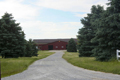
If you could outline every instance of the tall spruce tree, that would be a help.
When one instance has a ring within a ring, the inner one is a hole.
[[[15,21],[12,16],[12,14],[6,13],[5,13],[0,20],[0,54],[3,55],[1,56],[6,58],[9,57],[16,57],[23,56],[24,54],[24,41],[23,43],[24,39],[24,35],[22,30],[20,26],[19,27],[19,23],[15,23]]]
[[[74,40],[74,39],[71,38],[68,43],[67,48],[67,52],[77,52],[76,43]]]
[[[93,41],[98,41],[99,44],[98,47],[95,48],[94,51],[96,58],[96,60],[104,61],[108,61],[109,60],[113,57],[115,57],[116,51],[116,49],[120,49],[120,1],[118,0],[109,0],[110,2],[108,4],[109,6],[102,16],[97,24],[99,24],[98,26],[98,30],[97,30],[95,38],[94,37]]]
[[[91,9],[91,13],[86,15],[88,16],[86,18],[85,16],[82,20],[81,18],[81,24],[82,22],[83,26],[80,30],[79,28],[78,36],[78,40],[79,44],[78,46],[80,55],[79,53],[79,56],[87,56],[88,57],[93,55],[92,49],[93,50],[96,45],[97,47],[97,43],[95,41],[94,43],[92,42],[91,41],[92,38],[94,38],[96,30],[97,30],[97,26],[96,23],[99,17],[100,19],[101,15],[104,11],[103,7],[99,5],[95,6],[94,4]]]

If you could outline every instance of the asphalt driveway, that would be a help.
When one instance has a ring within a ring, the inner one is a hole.
[[[56,53],[46,58],[39,60],[35,62],[31,65],[30,64],[29,68],[21,73],[16,74],[8,77],[2,78],[2,80],[120,80],[120,75],[113,74],[109,73],[98,72],[84,69],[76,67],[70,64],[63,59],[62,56],[64,54],[63,51],[56,51]]]

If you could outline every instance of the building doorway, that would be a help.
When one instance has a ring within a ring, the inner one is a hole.
[[[53,50],[53,45],[48,45],[48,50]]]

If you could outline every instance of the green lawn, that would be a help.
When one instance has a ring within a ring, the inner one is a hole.
[[[87,69],[98,71],[106,72],[109,73],[120,74],[120,62],[119,62],[116,60],[117,61],[113,60],[115,61],[106,62],[102,62],[96,61],[94,57],[78,57],[78,53],[72,52],[65,52],[65,55],[64,53],[63,58],[69,62],[70,63],[76,66],[81,67]]]
[[[24,57],[14,58],[2,59],[1,57],[1,77],[4,77],[12,75],[23,71],[27,69],[29,65],[33,63],[35,61],[46,57],[54,53],[54,52],[43,51],[39,51],[38,54],[39,54],[38,57],[33,56],[35,57]]]

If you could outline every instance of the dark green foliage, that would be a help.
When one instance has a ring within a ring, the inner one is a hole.
[[[37,54],[38,50],[36,47],[36,44],[31,40],[33,39],[29,39],[29,41],[26,41],[26,51],[25,49],[26,52],[25,57],[29,57],[36,56],[39,54]]]
[[[91,39],[95,37],[95,33],[97,29],[97,27],[96,23],[99,17],[100,19],[101,15],[104,11],[103,7],[99,5],[96,6],[92,6],[91,11],[91,13],[86,15],[88,16],[86,18],[85,16],[82,20],[81,18],[81,23],[84,25],[83,28],[80,29],[78,33],[78,41],[79,45],[78,43],[79,54],[80,52],[79,56],[87,56],[88,57],[93,56],[93,52],[91,51],[95,48],[93,47],[96,47],[98,43],[94,42],[91,42]]]
[[[96,58],[96,60],[103,61],[108,61],[114,57],[115,57],[116,53],[116,50],[119,49],[120,49],[120,1],[118,0],[109,0],[110,2],[108,4],[109,6],[105,12],[103,9],[104,8],[98,5],[99,6],[92,6],[91,13],[92,14],[88,14],[88,16],[81,20],[81,21],[84,26],[84,27],[80,29],[78,33],[79,45],[78,44],[79,48],[80,56],[91,56],[93,51],[94,54],[93,54]]]
[[[68,43],[67,48],[67,52],[77,52],[76,43],[74,40],[74,39],[71,38]]]
[[[32,56],[38,56],[37,51],[38,53],[38,49],[35,43],[33,43],[32,49],[33,47],[33,52]]]
[[[99,44],[94,50],[95,55],[97,60],[103,61],[107,61],[111,59],[113,56],[114,58],[116,54],[116,50],[119,49],[120,49],[120,1],[118,0],[108,0],[111,2],[107,4],[110,5],[99,20],[100,21],[96,24],[99,24],[98,27],[95,37],[93,40],[93,42],[97,41]]]
[[[26,41],[25,38],[25,34],[22,30],[21,36],[22,34],[22,38],[18,40],[22,41],[21,42],[21,46],[23,49],[22,53],[19,54],[20,57],[24,57],[26,52],[25,51],[25,45]]]
[[[24,54],[24,44],[23,40],[24,42],[24,37],[23,32],[20,26],[19,27],[19,23],[15,23],[15,21],[12,16],[11,14],[5,13],[2,17],[2,19],[0,19],[0,54],[3,55],[1,56],[6,58],[13,57],[19,57],[19,55],[23,56]]]
[[[12,16],[12,14],[5,13],[0,20],[0,55],[2,55],[2,58],[15,58],[27,56],[27,57],[36,56],[37,56],[37,53],[38,49],[36,49],[36,47],[35,42],[34,44],[32,40],[27,41],[25,40],[25,36],[24,31],[23,33],[21,26],[20,28],[19,23],[15,23],[15,21]]]

